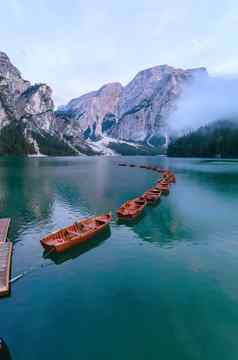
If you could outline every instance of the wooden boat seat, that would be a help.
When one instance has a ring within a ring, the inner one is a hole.
[[[67,230],[67,232],[69,235],[76,236],[80,236],[81,234],[81,233],[69,230]]]

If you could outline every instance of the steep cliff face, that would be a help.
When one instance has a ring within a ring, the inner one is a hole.
[[[20,73],[11,63],[8,57],[5,53],[0,52],[0,126],[1,128],[6,125],[9,124],[12,119],[16,119],[17,117],[16,104],[17,100],[22,93],[30,86],[29,82],[22,79]]]
[[[175,69],[167,65],[158,66],[139,72],[131,82],[123,88],[119,83],[110,84],[106,85],[99,90],[80,97],[69,102],[66,106],[61,108],[61,114],[69,115],[75,131],[83,134],[84,139],[89,139],[95,141],[99,141],[102,137],[109,136],[115,139],[142,144],[149,146],[162,147],[167,144],[167,136],[166,121],[170,113],[176,109],[176,100],[180,95],[183,89],[183,85],[192,80],[197,76],[207,76],[206,68],[193,69],[189,70]]]
[[[5,53],[0,52],[0,154],[35,154],[58,155],[75,155],[84,154],[88,155],[101,154],[141,154],[156,153],[165,151],[168,135],[166,124],[168,117],[176,108],[176,102],[183,90],[184,85],[198,76],[207,76],[206,69],[202,68],[189,70],[175,69],[167,65],[158,66],[139,72],[131,82],[124,87],[119,83],[106,84],[97,91],[92,92],[72,100],[66,106],[62,106],[55,112],[52,97],[52,92],[49,86],[45,84],[37,84],[33,85],[28,81],[24,80],[19,71],[11,62]]]
[[[41,154],[62,155],[67,154],[72,155],[80,152],[72,146],[62,137],[58,135],[56,120],[54,112],[54,104],[51,97],[52,93],[51,89],[45,84],[31,85],[30,81],[25,81],[21,76],[20,72],[14,67],[5,53],[0,52],[0,154]]]
[[[82,131],[84,139],[89,139],[95,141],[100,138],[103,132],[102,124],[106,116],[108,117],[111,114],[116,114],[118,111],[118,106],[119,100],[122,94],[123,88],[120,83],[110,83],[112,84],[107,84],[102,87],[97,91],[91,92],[78,98],[71,100],[67,106],[61,108],[61,110],[69,114],[71,114],[71,118],[78,121],[79,128]],[[74,129],[77,123],[74,123]]]
[[[191,80],[199,71],[198,69],[188,70],[175,69],[166,65],[162,65],[151,68],[138,73],[134,79],[124,88],[123,94],[120,100],[119,105],[118,121],[112,132],[114,137],[130,141],[140,142],[155,146],[159,146],[165,144],[167,135],[166,125],[166,121],[170,113],[176,109],[176,100],[182,92],[183,86],[187,81]],[[200,72],[205,74],[205,69],[201,69]]]
[[[19,96],[31,85],[29,81],[22,79],[21,74],[17,68],[11,63],[9,58],[5,53],[1,52],[0,53],[0,76],[4,78],[8,82],[9,86],[9,89],[12,95],[17,98]]]

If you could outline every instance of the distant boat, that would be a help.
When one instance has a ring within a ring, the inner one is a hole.
[[[154,188],[159,190],[163,193],[162,194],[166,195],[169,194],[169,186],[168,182],[165,182],[159,181]]]
[[[170,183],[175,183],[176,181],[176,176],[170,171],[164,171],[163,174],[163,179],[169,182]]]
[[[0,338],[0,359],[3,360],[10,360],[12,359],[8,348],[6,344],[2,338]]]
[[[46,250],[51,252],[62,253],[71,248],[78,245],[83,243],[89,240],[104,230],[108,227],[112,217],[111,213],[109,213],[104,215],[82,220],[73,224],[69,226],[52,233],[41,240],[41,244]]]
[[[119,219],[126,220],[132,220],[139,216],[143,211],[147,203],[145,199],[144,199],[143,196],[136,198],[128,201],[121,206],[117,211],[117,215]]]
[[[153,188],[147,191],[143,194],[143,198],[145,198],[148,204],[154,204],[158,202],[160,200],[162,192],[159,190],[155,188]]]

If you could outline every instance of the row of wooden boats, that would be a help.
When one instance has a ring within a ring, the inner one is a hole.
[[[131,163],[133,164],[125,163],[119,163],[118,166],[124,167],[128,167],[135,168],[135,167],[143,169],[155,171],[161,173],[165,171],[167,171],[157,166],[143,165],[138,165]]]
[[[160,200],[162,195],[166,195],[169,194],[169,189],[171,184],[176,182],[176,177],[172,172],[168,170],[164,170],[162,178],[156,183],[156,185],[148,190],[143,194],[135,199],[129,200],[120,207],[117,211],[117,215],[119,219],[124,220],[133,220],[141,215],[147,205],[152,205],[157,204]]]
[[[62,253],[73,247],[86,242],[108,228],[112,218],[111,211],[110,213],[82,220],[64,228],[58,230],[45,237],[40,241],[42,245],[48,253]],[[144,193],[143,195],[128,201],[121,206],[117,211],[117,215],[120,220],[132,220],[138,217],[144,210],[147,204],[156,204],[160,199],[162,194],[168,194],[169,190],[170,184],[176,181],[175,176],[170,170],[163,170],[161,179],[157,182],[155,186]]]

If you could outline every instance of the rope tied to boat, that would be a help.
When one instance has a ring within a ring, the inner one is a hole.
[[[41,268],[42,268],[53,265],[53,263],[49,263],[43,264],[45,263],[41,263],[39,264],[31,267],[27,270],[26,270],[12,278],[11,278],[9,282],[12,284],[24,277],[24,276],[29,274]],[[55,249],[50,249],[44,256],[44,257],[48,257],[54,250]]]

